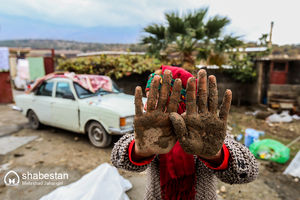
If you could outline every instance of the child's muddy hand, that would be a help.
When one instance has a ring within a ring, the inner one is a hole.
[[[226,90],[220,110],[219,116],[217,115],[218,97],[217,85],[215,76],[209,76],[209,94],[207,94],[207,79],[205,70],[200,70],[198,73],[198,101],[196,104],[196,83],[195,78],[190,78],[187,83],[186,106],[187,109],[185,114],[181,116],[176,113],[171,113],[170,118],[174,127],[175,132],[180,143],[185,152],[207,158],[217,155],[222,147],[226,135],[227,117],[229,112],[232,96],[231,90]]]
[[[160,78],[159,76],[155,76],[152,81],[149,93],[147,100],[147,109],[146,113],[143,113],[142,91],[141,87],[136,87],[135,94],[135,100],[136,114],[134,122],[135,130],[135,150],[138,155],[146,157],[156,154],[164,154],[169,152],[172,148],[176,142],[176,137],[172,130],[172,126],[169,117],[169,112],[176,112],[178,108],[178,103],[180,99],[181,83],[180,79],[176,79],[173,88],[173,89],[167,109],[166,106],[168,100],[171,83],[172,76],[170,71],[166,70],[164,74],[161,88],[159,91]]]

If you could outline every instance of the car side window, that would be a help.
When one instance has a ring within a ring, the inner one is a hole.
[[[66,96],[73,96],[73,94],[70,88],[70,86],[68,82],[57,82],[56,88],[56,92],[55,97],[60,98],[66,98]]]
[[[53,84],[53,82],[44,82],[38,89],[36,93],[36,95],[41,96],[52,96]]]

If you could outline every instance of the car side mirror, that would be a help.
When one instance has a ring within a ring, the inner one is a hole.
[[[63,98],[68,99],[75,100],[75,98],[73,94],[71,93],[65,93],[63,96]]]

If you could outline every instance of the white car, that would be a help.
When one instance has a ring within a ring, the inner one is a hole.
[[[97,147],[108,147],[111,143],[112,135],[121,135],[129,132],[133,132],[133,122],[135,113],[134,100],[134,96],[125,94],[121,92],[113,82],[112,91],[108,92],[100,88],[96,93],[93,93],[72,80],[68,78],[52,78],[44,82],[31,93],[19,95],[15,97],[16,105],[29,120],[30,124],[33,129],[38,129],[42,123],[43,124],[52,126],[80,133],[87,133],[91,143]]]

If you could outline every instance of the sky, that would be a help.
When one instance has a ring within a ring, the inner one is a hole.
[[[272,40],[274,44],[300,44],[300,27],[297,22],[300,18],[300,0],[186,0],[0,0],[0,40],[13,39],[56,39],[73,40],[87,42],[116,43],[134,43],[139,42],[143,33],[142,28],[152,23],[165,23],[164,16],[165,12],[175,11],[184,12],[204,7],[209,7],[209,11],[208,16],[219,15],[228,17],[231,21],[230,25],[225,29],[225,33],[240,36],[246,41],[258,41],[258,38],[264,33],[269,33],[271,21],[274,21],[273,37]]]

